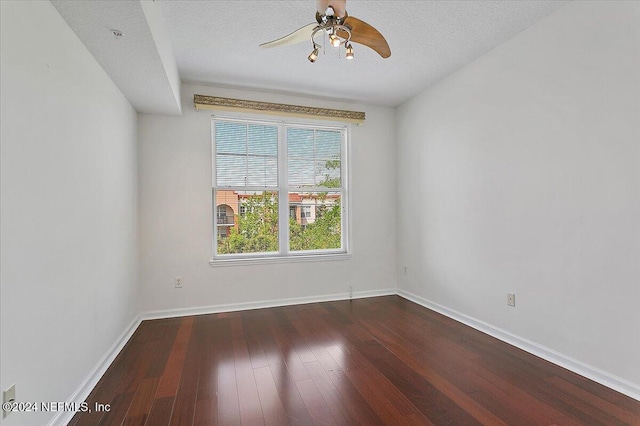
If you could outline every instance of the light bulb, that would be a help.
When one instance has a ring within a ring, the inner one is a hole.
[[[335,34],[331,34],[329,38],[330,40],[331,45],[334,47],[339,47],[340,45],[340,38]]]
[[[351,44],[347,44],[346,47],[346,59],[353,59],[354,57],[354,52],[353,48]]]
[[[318,48],[314,48],[314,49],[308,57],[308,60],[313,63],[317,60],[319,51]]]

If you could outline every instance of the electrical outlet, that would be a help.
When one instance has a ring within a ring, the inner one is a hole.
[[[174,284],[175,288],[182,288],[182,278],[180,277],[176,277],[174,281]]]
[[[507,304],[512,307],[515,307],[515,294],[513,293],[508,293],[507,296]]]
[[[405,275],[409,274],[408,273],[408,269],[407,266],[404,266],[403,270],[404,274]]]
[[[4,409],[5,407],[5,403],[10,403],[15,402],[15,384],[13,384],[7,389],[3,392],[3,415],[2,417],[4,418],[9,415],[12,411],[8,411]]]

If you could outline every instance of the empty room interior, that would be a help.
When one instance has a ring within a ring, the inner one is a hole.
[[[1,298],[0,384],[3,394],[2,425],[441,425],[640,425],[640,1],[364,1],[0,0]]]

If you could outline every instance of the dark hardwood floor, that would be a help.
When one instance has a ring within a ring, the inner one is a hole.
[[[69,425],[240,425],[269,424],[454,425],[640,425],[640,402],[632,399],[397,296],[382,297],[149,321],[144,321],[88,398],[91,407],[96,402],[111,405],[111,411],[77,414]]]

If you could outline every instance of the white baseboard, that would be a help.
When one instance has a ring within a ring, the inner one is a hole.
[[[124,347],[140,324],[141,320],[140,315],[137,315],[128,327],[119,337],[76,390],[67,400],[67,402],[80,404],[84,402],[101,378],[120,352]],[[72,411],[60,411],[49,422],[48,426],[58,426],[67,425],[76,413]]]
[[[257,309],[322,302],[345,300],[351,299],[349,293],[339,293],[337,294],[292,298],[240,303],[224,304],[190,308],[150,311],[142,314],[142,320],[169,318],[185,316],[239,311]],[[388,289],[361,291],[353,292],[352,299],[391,295],[396,295],[397,291],[394,287]]]
[[[586,364],[546,347],[516,335],[464,314],[448,308],[404,290],[398,289],[397,294],[411,301],[455,320],[525,351],[594,381],[628,396],[640,402],[640,385],[636,384],[607,372]]]

